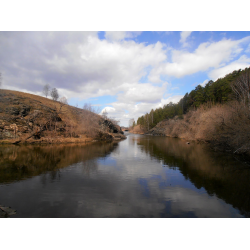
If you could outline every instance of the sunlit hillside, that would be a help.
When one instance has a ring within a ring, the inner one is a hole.
[[[19,141],[25,141],[35,139],[46,142],[55,140],[60,141],[69,141],[80,141],[93,140],[93,138],[102,137],[105,132],[111,133],[115,132],[106,125],[113,122],[107,121],[103,124],[104,120],[101,116],[90,111],[91,110],[77,108],[61,102],[52,100],[47,98],[31,94],[16,91],[6,90],[0,90],[0,96],[1,100],[0,105],[0,139],[3,140],[10,139]],[[120,131],[120,127],[116,125],[113,125],[117,127],[116,132]]]

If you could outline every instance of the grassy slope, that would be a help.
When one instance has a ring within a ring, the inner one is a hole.
[[[86,122],[89,112],[79,108],[73,107],[69,105],[63,105],[59,102],[43,97],[27,93],[17,91],[7,90],[0,90],[0,126],[2,122],[2,130],[4,126],[8,126],[14,123],[18,125],[25,125],[22,121],[13,115],[6,113],[6,108],[19,108],[23,106],[30,106],[30,111],[28,115],[24,117],[27,123],[36,109],[40,111],[44,114],[35,122],[42,124],[44,124],[48,118],[55,110],[57,111],[61,110],[58,113],[62,121],[58,122],[58,126],[63,125],[70,123],[71,127],[73,126],[73,130],[82,135],[81,137],[87,134]],[[98,114],[91,113],[92,118],[99,119],[100,117]]]
[[[16,97],[26,98],[23,101],[24,104],[30,104],[30,101],[33,100],[37,101],[48,107],[52,108],[53,109],[57,109],[57,111],[60,107],[61,103],[56,101],[51,100],[51,99],[36,95],[22,92],[10,90],[0,90],[0,93],[3,93],[9,95],[13,95]],[[65,105],[62,107],[62,111],[61,118],[63,119],[67,118],[71,120],[75,123],[79,122],[80,120],[80,114],[84,114],[84,110],[69,105]],[[34,105],[33,108],[36,108]],[[12,105],[11,102],[10,105]]]

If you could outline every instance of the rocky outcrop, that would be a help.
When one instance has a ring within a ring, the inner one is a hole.
[[[166,126],[165,121],[164,119],[163,121],[159,122],[156,126],[147,132],[146,131],[145,135],[160,136],[166,136],[166,128],[165,130]]]
[[[0,205],[0,218],[4,218],[9,217],[12,215],[16,214],[16,210],[15,210],[10,207],[8,207]]]
[[[100,126],[103,131],[108,130],[109,133],[117,133],[124,134],[124,133],[119,125],[115,125],[113,122],[108,119],[103,119],[101,120],[100,121]]]
[[[98,115],[84,110],[67,105],[64,106],[58,102],[35,96],[20,92],[17,94],[13,91],[0,90],[0,143],[27,143],[52,141],[59,142],[65,140],[66,142],[70,138],[90,138],[103,141],[118,140],[125,139],[124,133],[118,125],[108,119],[104,119]],[[21,96],[28,96],[25,98]],[[36,100],[40,98],[41,101]]]
[[[98,136],[100,139],[98,140],[107,140],[105,141],[119,140],[126,139],[126,137],[120,126],[115,124],[111,121],[108,119],[101,119],[99,123],[100,124],[100,128],[101,130]]]
[[[150,130],[146,133],[145,134],[145,135],[160,136],[166,136],[165,131],[164,129],[159,128],[155,128]]]

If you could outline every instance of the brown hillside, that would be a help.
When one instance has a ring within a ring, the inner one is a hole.
[[[145,128],[144,128],[140,125],[136,125],[130,129],[129,130],[130,133],[137,134],[143,134],[147,132]]]
[[[51,100],[47,98],[22,92],[7,90],[0,90],[0,142],[7,142],[65,142],[88,141],[104,139],[114,139],[113,133],[122,134],[119,126],[112,124],[112,122],[105,120],[100,116],[90,111],[78,108],[56,101]]]

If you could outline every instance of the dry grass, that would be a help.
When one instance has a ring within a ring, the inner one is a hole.
[[[160,131],[164,128],[164,134],[171,137],[176,137],[188,140],[194,140],[207,141],[226,150],[230,150],[236,153],[245,153],[250,154],[250,111],[248,107],[242,103],[235,101],[227,104],[211,106],[211,108],[205,105],[199,108],[195,111],[190,111],[180,119],[176,118],[163,121],[157,125],[153,130]]]
[[[62,119],[66,118],[72,121],[73,123],[77,123],[81,122],[82,118],[82,117],[78,115],[86,116],[88,112],[85,110],[71,106],[66,104],[62,104],[61,102],[51,100],[51,99],[36,95],[17,91],[7,90],[1,90],[1,93],[12,94],[13,94],[17,97],[25,98],[24,103],[29,104],[28,100],[32,99],[41,103],[45,106],[49,107],[53,109],[60,110],[60,114]]]
[[[64,136],[69,137],[73,137],[86,136],[94,138],[96,136],[99,124],[100,116],[92,112],[78,108],[56,101],[47,98],[32,94],[17,91],[5,90],[0,90],[0,93],[9,97],[9,103],[2,103],[2,112],[6,107],[6,105],[11,106],[12,104],[12,100],[19,100],[22,105],[27,105],[31,107],[30,114],[24,118],[26,119],[27,121],[36,110],[42,111],[42,115],[34,117],[34,125],[33,130],[38,127],[46,124],[51,117],[56,115],[61,118],[61,121],[53,121],[53,124],[48,124],[49,128],[45,130],[43,136],[52,137],[63,134],[57,131],[61,128],[65,129]],[[1,112],[1,100],[0,102],[0,114]],[[3,112],[2,115],[6,115]],[[49,110],[49,108],[53,110]]]
[[[135,125],[137,126],[133,126],[135,127],[129,130],[130,133],[139,134],[143,134],[147,131],[141,126],[139,125]]]

